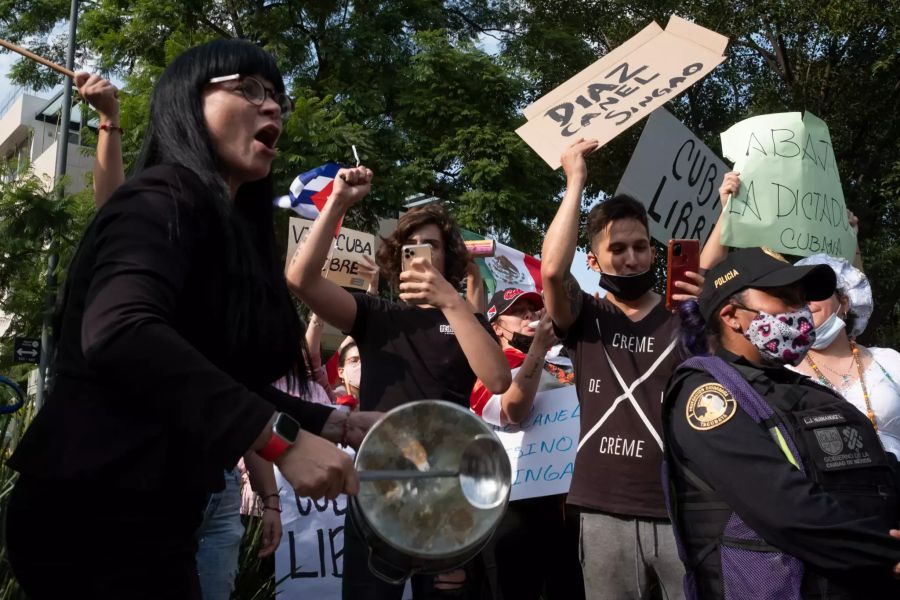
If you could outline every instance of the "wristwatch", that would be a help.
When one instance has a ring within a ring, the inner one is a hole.
[[[258,453],[261,457],[271,462],[273,462],[285,452],[290,446],[294,444],[299,436],[300,430],[300,424],[290,416],[285,413],[278,413],[274,422],[271,436],[265,447]]]

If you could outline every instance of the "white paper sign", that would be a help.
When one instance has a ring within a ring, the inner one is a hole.
[[[346,495],[340,495],[334,500],[314,500],[296,495],[287,481],[276,467],[276,480],[281,498],[283,535],[275,556],[275,581],[281,583],[277,586],[276,595],[279,600],[340,599],[342,592],[344,534],[345,518],[348,503]],[[403,600],[412,600],[411,589],[408,583],[403,595]]]
[[[567,384],[560,387],[558,380],[550,390],[546,382],[552,376],[544,370],[540,387],[545,390],[537,393],[531,412],[520,426],[511,425],[494,429],[508,453],[512,467],[511,501],[528,498],[567,493],[570,487],[580,432],[580,410],[574,385]]]
[[[721,213],[718,189],[728,168],[722,160],[676,118],[664,109],[659,107],[650,117],[616,191],[617,194],[627,194],[642,202],[647,209],[651,236],[665,245],[671,239],[697,239],[704,245]]]

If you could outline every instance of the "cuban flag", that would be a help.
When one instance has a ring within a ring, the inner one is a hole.
[[[337,163],[330,162],[297,176],[290,185],[287,195],[276,198],[273,203],[279,207],[293,210],[302,218],[314,220],[318,217],[333,189],[334,180],[340,167]],[[335,236],[340,228],[340,222],[335,232]]]

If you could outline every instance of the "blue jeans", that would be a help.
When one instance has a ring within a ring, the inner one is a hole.
[[[210,495],[203,517],[201,525],[197,532],[198,544],[196,560],[203,600],[228,600],[233,589],[238,563],[240,545],[244,532],[244,527],[240,518],[241,494],[241,479],[239,470],[236,468],[225,471],[225,490]]]

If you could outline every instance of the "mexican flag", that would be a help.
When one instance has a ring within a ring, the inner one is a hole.
[[[495,256],[476,259],[481,271],[482,277],[487,288],[487,297],[490,298],[496,290],[502,290],[508,288],[516,288],[528,291],[542,291],[540,271],[540,260],[515,249],[497,242]],[[485,240],[485,236],[464,229],[460,229],[465,240]]]

